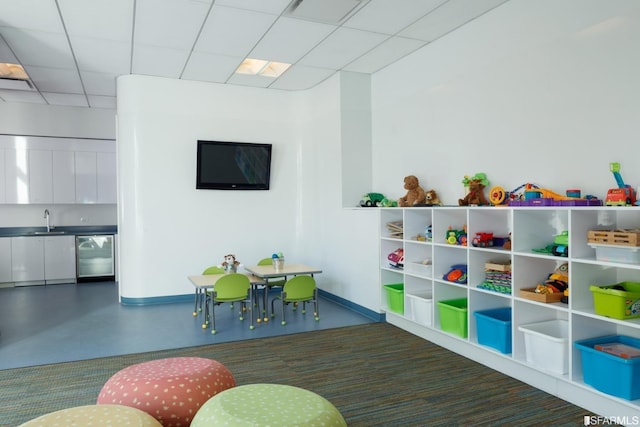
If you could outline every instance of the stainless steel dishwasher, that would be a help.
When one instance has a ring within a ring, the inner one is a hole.
[[[76,235],[77,281],[115,280],[114,235]]]

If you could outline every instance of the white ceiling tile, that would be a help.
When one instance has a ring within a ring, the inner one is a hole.
[[[46,92],[51,92],[79,94],[83,94],[83,89],[77,69],[65,69],[45,67],[26,66],[25,68],[31,80],[36,86],[39,91]]]
[[[337,28],[332,25],[311,22],[295,19],[282,17],[278,19],[274,25],[250,54],[250,57],[258,59],[266,59],[280,62],[295,63],[310,50]]]
[[[78,68],[83,71],[99,72],[117,74],[129,74],[131,68],[130,66],[131,48],[129,43],[100,39],[96,39],[76,36],[71,38],[71,41],[78,65]]]
[[[136,0],[136,20],[134,36],[134,43],[166,47],[177,49],[191,49],[206,18],[210,6],[204,3],[184,0]]]
[[[1,28],[2,34],[8,44],[16,54],[22,65],[29,65],[50,67],[57,68],[74,68],[75,64],[65,35],[32,30],[23,30],[11,28]]]
[[[274,89],[291,90],[303,90],[308,89],[320,83],[336,73],[336,71],[332,69],[309,67],[297,64],[291,67],[275,82],[269,87]]]
[[[84,107],[89,106],[85,95],[72,94],[60,93],[54,93],[42,92],[43,97],[44,97],[49,105],[55,105]]]
[[[88,95],[89,105],[94,108],[116,109],[117,105],[116,98],[115,96],[104,96]]]
[[[306,0],[292,3],[293,7],[290,7],[285,15],[317,22],[323,22],[335,24],[339,23],[365,3],[360,0]]]
[[[90,95],[111,96],[111,97],[116,96],[116,80],[118,76],[116,74],[82,71],[80,72],[86,93]]]
[[[284,11],[291,1],[292,0],[216,0],[215,5],[221,5],[239,8],[247,10],[251,10],[274,14],[279,15]]]
[[[234,56],[240,56],[244,58],[254,48],[256,41],[261,39],[264,34],[278,17],[274,15],[226,7],[214,6],[195,46],[194,51]]]
[[[32,91],[1,90],[0,91],[0,98],[7,102],[20,102],[42,104],[46,104],[46,102],[40,93]]]
[[[403,37],[415,38],[426,41],[432,41],[457,28],[487,11],[505,2],[506,0],[451,0],[434,10],[434,11],[399,33]]]
[[[2,26],[21,28],[56,33],[64,33],[64,29],[56,5],[55,1],[29,0],[20,0],[18,1],[4,0],[0,2],[0,22]]]
[[[227,83],[240,85],[245,86],[257,87],[266,88],[274,82],[273,78],[266,77],[258,75],[234,74],[228,79]]]
[[[398,37],[392,37],[373,49],[351,63],[344,67],[344,70],[363,73],[375,73],[389,64],[407,55],[425,45],[427,43],[419,40]]]
[[[346,27],[388,34],[395,34],[402,29],[416,21],[417,19],[431,11],[447,0],[370,0],[358,13],[348,19],[342,26]]]
[[[142,74],[173,78],[179,78],[184,68],[190,52],[187,50],[182,50],[135,44],[133,57],[132,72],[135,74]]]
[[[212,82],[224,83],[234,72],[244,58],[242,57],[233,57],[196,52],[193,52],[182,75],[182,79],[194,80]]]
[[[134,3],[129,0],[58,0],[62,16],[64,20],[66,29],[69,35],[130,42],[132,37]]]
[[[351,62],[379,44],[386,40],[389,36],[382,34],[368,32],[347,28],[339,28],[314,49],[299,61],[299,64],[303,65],[338,69]]]

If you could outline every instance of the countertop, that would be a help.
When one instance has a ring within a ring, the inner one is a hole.
[[[117,234],[117,225],[103,225],[101,226],[59,226],[52,228],[52,231],[57,232],[50,235],[78,235],[111,234]],[[0,237],[41,236],[39,237],[46,236],[46,234],[34,234],[37,232],[45,232],[47,227],[0,227]]]

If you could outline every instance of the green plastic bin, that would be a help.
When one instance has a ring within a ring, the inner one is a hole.
[[[387,304],[389,309],[394,312],[400,314],[404,314],[404,283],[398,283],[396,284],[388,284],[383,286],[386,290],[387,298]]]
[[[468,303],[467,298],[461,298],[457,299],[438,301],[440,324],[441,330],[447,332],[457,335],[463,338],[467,338],[468,334],[468,327],[467,323],[468,311],[467,307]]]
[[[604,286],[590,286],[590,291],[592,292],[594,301],[594,309],[596,314],[616,319],[625,320],[640,317],[640,282],[622,282],[614,285]]]

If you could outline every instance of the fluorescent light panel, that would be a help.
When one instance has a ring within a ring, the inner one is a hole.
[[[291,64],[272,61],[260,60],[258,59],[246,58],[236,70],[235,72],[239,74],[255,75],[259,75],[267,77],[277,78],[285,72],[289,68]]]

